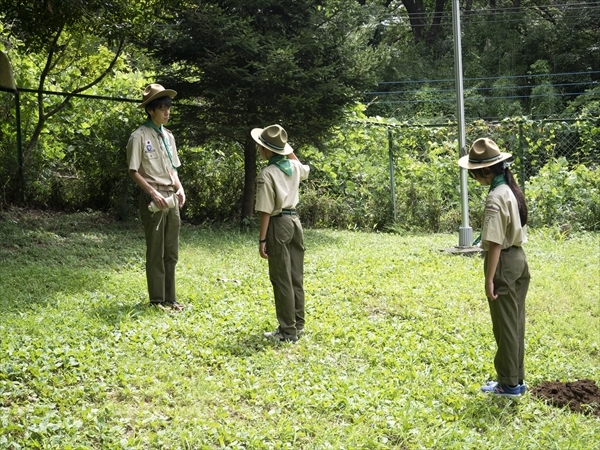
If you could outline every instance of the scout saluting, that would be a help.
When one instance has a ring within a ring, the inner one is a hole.
[[[250,132],[263,159],[268,161],[268,165],[262,169],[257,179],[257,194],[255,208],[260,214],[259,254],[263,258],[268,259],[269,274],[274,292],[276,312],[279,325],[276,331],[265,333],[265,337],[283,342],[296,342],[305,329],[304,304],[303,271],[304,253],[303,230],[295,209],[299,199],[298,190],[300,181],[308,178],[309,167],[300,163],[287,141],[287,132],[279,125],[272,125],[262,129],[257,127]]]
[[[517,184],[510,170],[508,160],[512,155],[500,151],[494,141],[486,138],[480,138],[474,142],[468,154],[460,159],[458,163],[462,167],[469,170],[469,175],[481,184],[490,187],[486,201],[481,238],[481,245],[484,251],[485,291],[491,314],[494,335],[497,347],[494,363],[498,379],[481,387],[482,392],[508,397],[518,397],[526,391],[524,380],[524,351],[525,301],[530,279],[530,275],[526,258],[522,246],[526,241],[527,207],[523,193]]]

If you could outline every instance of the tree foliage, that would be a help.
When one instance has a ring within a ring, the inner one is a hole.
[[[93,36],[80,37],[79,42],[65,30],[59,36],[70,44],[60,50],[60,57],[51,59],[56,62],[47,73],[43,74],[50,55],[44,51],[25,50],[26,45],[12,34],[1,33],[0,50],[7,52],[15,73],[16,82],[20,90],[20,115],[22,131],[25,138],[24,185],[19,185],[14,103],[10,94],[0,96],[0,113],[3,119],[0,129],[0,178],[2,182],[2,200],[10,203],[23,195],[28,205],[61,209],[90,208],[105,210],[112,209],[119,215],[123,215],[123,198],[127,193],[124,148],[127,137],[138,122],[130,119],[133,115],[137,116],[141,113],[130,103],[72,97],[70,95],[85,87],[85,94],[107,97],[138,97],[146,80],[137,74],[100,39]],[[67,91],[61,95],[52,95],[36,90],[42,80],[47,91]]]
[[[172,0],[143,2],[82,0],[0,1],[0,49],[9,55],[21,93],[22,126],[26,140],[26,187],[15,186],[16,159],[13,104],[7,93],[0,96],[0,186],[3,203],[12,201],[18,188],[25,189],[27,204],[65,209],[88,208],[117,209],[121,216],[132,189],[125,174],[124,147],[128,135],[142,119],[144,113],[132,105],[75,98],[69,94],[79,93],[140,98],[142,86],[158,80],[179,91],[172,119],[184,163],[182,171],[190,201],[183,214],[195,222],[234,220],[252,214],[254,179],[257,168],[255,145],[248,135],[251,128],[279,122],[289,131],[292,144],[312,166],[313,174],[303,191],[303,214],[310,225],[380,229],[389,225],[392,210],[388,194],[387,139],[382,127],[357,125],[376,115],[406,121],[396,141],[397,207],[405,228],[447,229],[456,226],[455,145],[453,134],[433,129],[412,127],[415,122],[451,123],[455,113],[454,64],[450,2],[430,0],[303,0],[282,3],[271,0]],[[508,149],[520,152],[516,165],[531,178],[559,155],[590,168],[590,175],[578,168],[574,176],[597,180],[600,62],[600,9],[597,4],[553,0],[493,1],[469,0],[461,3],[464,75],[469,138],[487,134]],[[565,117],[584,119],[566,124],[552,121],[540,125],[523,119],[504,120],[500,127],[474,120],[520,116]],[[349,106],[362,99],[369,103],[364,114]],[[24,89],[62,91],[64,96],[28,92]],[[598,227],[586,217],[580,228]],[[533,182],[545,181],[552,176],[538,176]],[[388,125],[388,119],[376,119],[375,123]],[[375,79],[385,83],[375,89]]]
[[[0,0],[0,16],[3,22],[10,30],[26,47],[29,51],[44,52],[56,51],[57,44],[55,37],[65,30],[69,30],[74,34],[103,36],[110,40],[112,44],[119,42],[131,29],[137,15],[135,4],[124,0],[19,0],[15,1],[7,0]]]
[[[255,145],[249,135],[250,128],[278,123],[285,127],[294,145],[318,141],[335,125],[343,120],[345,108],[357,100],[366,87],[374,85],[377,59],[374,53],[365,43],[370,34],[363,29],[364,19],[355,1],[328,2],[319,0],[306,0],[285,3],[271,0],[227,0],[185,4],[174,2],[163,5],[165,23],[146,45],[161,62],[164,82],[181,93],[179,127],[188,140],[197,143],[219,138],[237,142],[244,148],[246,176],[242,215],[247,218],[252,212],[256,159]]]
[[[557,116],[579,95],[591,89],[600,79],[600,50],[596,44],[600,39],[600,8],[597,3],[564,2],[557,0],[491,1],[472,0],[461,3],[462,58],[465,89],[471,89],[472,104],[467,112],[470,117],[502,118],[519,110],[538,117]],[[381,81],[402,81],[412,80],[412,84],[400,83],[380,86],[376,97],[368,95],[367,100],[373,102],[368,113],[403,118],[418,113],[430,104],[453,103],[454,51],[453,47],[451,3],[427,1],[416,2],[423,11],[418,13],[421,20],[430,19],[431,26],[420,35],[431,35],[431,30],[436,29],[435,38],[415,38],[414,14],[406,2],[386,1],[380,4],[386,8],[380,17],[377,44],[387,46],[392,54],[391,62],[383,73]],[[436,80],[437,98],[434,102],[418,102],[419,90],[431,87],[431,83],[424,80]],[[555,90],[539,87],[537,75],[556,74],[551,80]],[[454,109],[449,107],[450,115],[445,117],[453,117]]]
[[[0,0],[0,19],[3,26],[1,39],[8,51],[14,67],[19,89],[35,89],[35,103],[26,98],[24,104],[33,108],[37,114],[29,116],[33,120],[24,127],[24,141],[23,156],[24,164],[35,166],[31,159],[43,159],[45,155],[37,148],[38,140],[46,128],[47,122],[69,107],[72,97],[68,95],[60,96],[50,95],[45,91],[55,91],[70,94],[84,93],[98,84],[116,68],[125,45],[125,39],[133,11],[126,1],[108,1],[50,0],[40,1],[26,0],[14,2]],[[19,58],[26,54],[28,58]]]

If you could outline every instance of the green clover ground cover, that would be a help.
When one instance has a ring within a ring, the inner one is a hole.
[[[591,449],[600,447],[600,419],[555,408],[529,395],[518,401],[490,398],[478,392],[480,384],[493,378],[494,345],[482,280],[482,260],[478,257],[454,256],[439,250],[456,245],[459,235],[401,235],[306,230],[305,286],[307,295],[307,334],[296,344],[277,345],[262,339],[262,333],[276,326],[266,262],[259,258],[255,233],[183,227],[178,282],[180,300],[189,306],[179,315],[147,306],[144,272],[144,244],[140,224],[114,224],[95,214],[33,215],[13,211],[0,215],[0,448],[19,449],[275,449],[294,448],[317,449]],[[572,381],[589,377],[600,382],[599,269],[599,234],[579,234],[561,240],[547,233],[532,231],[527,249],[532,275],[527,311],[526,378],[531,387],[545,380]]]

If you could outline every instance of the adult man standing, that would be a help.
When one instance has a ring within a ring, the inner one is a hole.
[[[180,163],[173,134],[163,126],[168,122],[173,98],[177,93],[158,84],[150,84],[145,89],[140,107],[144,107],[147,114],[147,121],[132,133],[127,145],[127,154],[130,176],[141,189],[139,200],[139,208],[144,228],[146,241],[146,275],[149,294],[151,304],[167,307],[178,312],[184,307],[176,301],[175,276],[175,269],[178,259],[178,252],[180,221],[179,209],[185,204],[185,194],[177,172]]]

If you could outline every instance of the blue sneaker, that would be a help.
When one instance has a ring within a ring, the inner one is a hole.
[[[496,381],[491,381],[486,384],[487,385],[481,387],[482,392],[489,393],[490,393],[495,389],[498,384]],[[524,383],[517,385],[520,387],[520,391],[521,395],[525,394],[527,390],[527,386],[525,382],[522,382]]]
[[[515,386],[517,387],[512,388],[507,385],[502,384],[492,381],[481,387],[482,392],[510,398],[514,398],[519,397],[526,392],[527,388],[525,383]]]

